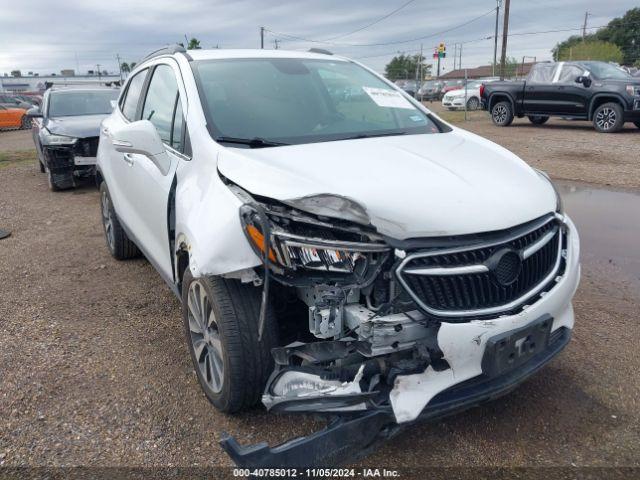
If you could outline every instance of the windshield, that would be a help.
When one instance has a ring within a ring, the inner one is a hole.
[[[259,139],[265,142],[252,142],[251,146],[271,146],[265,143],[298,144],[382,135],[435,133],[440,131],[437,125],[402,94],[360,66],[347,61],[277,58],[253,59],[229,59],[192,62],[211,134],[218,142],[223,137],[238,139]],[[230,142],[230,146],[242,146],[235,142]]]
[[[120,91],[115,90],[64,92],[51,92],[50,96],[48,117],[74,116],[101,114],[108,114],[112,112],[111,100],[116,100]]]
[[[614,79],[627,80],[631,78],[626,72],[615,66],[604,62],[582,62],[582,65],[588,69],[596,78],[601,79]]]

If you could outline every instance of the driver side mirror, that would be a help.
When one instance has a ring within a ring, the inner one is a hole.
[[[163,175],[167,174],[169,170],[171,162],[164,145],[154,125],[149,120],[139,120],[122,126],[111,131],[112,143],[116,151],[126,154],[138,154],[146,157],[153,162]]]
[[[31,118],[41,118],[43,115],[39,107],[35,106],[27,110],[26,115]]]
[[[589,87],[591,84],[591,78],[587,76],[581,76],[578,76],[575,80],[576,83],[580,83],[584,85],[585,87]]]

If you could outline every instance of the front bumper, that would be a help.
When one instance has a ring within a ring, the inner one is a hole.
[[[442,417],[498,397],[510,391],[557,355],[570,340],[574,319],[571,301],[579,281],[579,239],[574,225],[568,217],[563,217],[567,227],[566,269],[556,277],[556,285],[537,301],[516,314],[460,323],[442,322],[437,334],[437,343],[450,369],[435,369],[430,365],[421,373],[398,376],[389,397],[391,408],[387,405],[356,412],[344,412],[324,429],[309,436],[293,439],[273,448],[264,443],[246,447],[239,445],[234,438],[224,434],[221,445],[239,466],[326,466],[340,463],[368,453],[381,442],[392,437],[403,427],[417,421]],[[495,377],[489,377],[483,366],[486,350],[492,339],[526,327],[542,318],[552,319],[547,347],[528,359],[526,363]]]
[[[465,103],[464,98],[465,97],[455,97],[453,98],[444,98],[442,101],[442,105],[448,108],[464,108]]]
[[[400,424],[396,423],[393,413],[385,410],[373,410],[347,416],[335,417],[324,429],[305,437],[299,437],[272,448],[264,442],[249,446],[241,446],[234,438],[227,434],[223,434],[220,444],[238,467],[323,467],[337,465],[360,458],[372,452],[382,443],[392,438],[412,423]],[[548,348],[532,358],[525,364],[503,376],[491,379],[481,376],[447,389],[435,396],[415,421],[435,420],[473,407],[507,394],[532,375],[559,353],[568,343],[571,337],[571,330],[566,327],[561,327],[553,332]]]

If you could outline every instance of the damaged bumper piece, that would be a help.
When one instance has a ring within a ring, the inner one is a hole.
[[[264,442],[247,446],[240,445],[235,438],[225,434],[220,442],[222,447],[236,464],[241,467],[307,467],[337,465],[360,458],[372,452],[382,443],[397,435],[401,430],[414,422],[398,424],[392,411],[381,408],[352,414],[344,414],[333,418],[325,428],[308,436],[295,438],[272,448]],[[509,392],[547,363],[565,347],[570,340],[571,330],[561,326],[551,337],[548,347],[508,374],[493,378],[483,375],[445,390],[435,396],[415,421],[434,420],[475,406],[499,397]]]
[[[44,157],[48,168],[52,175],[54,181],[57,183],[73,182],[74,178],[90,177],[95,174],[98,143],[98,137],[90,137],[88,138],[80,138],[72,145],[43,146]]]

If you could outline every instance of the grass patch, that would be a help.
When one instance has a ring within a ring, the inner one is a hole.
[[[35,162],[36,160],[36,152],[32,150],[21,150],[17,151],[0,152],[0,168],[2,168]]]

